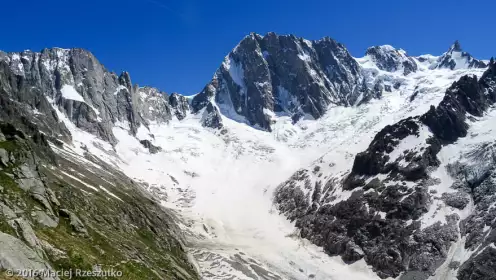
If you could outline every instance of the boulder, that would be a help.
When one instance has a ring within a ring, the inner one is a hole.
[[[62,217],[68,218],[71,226],[74,231],[85,236],[88,236],[88,232],[86,228],[80,219],[72,212],[68,210],[64,209],[60,209],[59,212]]]
[[[44,261],[36,251],[29,247],[22,241],[10,235],[0,232],[0,270],[8,270],[6,269],[15,270],[53,270],[49,264]],[[59,280],[59,277],[47,277],[42,280]]]
[[[163,150],[161,149],[163,148],[156,146],[155,146],[148,140],[141,140],[140,142],[143,146],[144,147],[148,149],[151,154],[155,154]]]
[[[467,193],[461,192],[457,192],[453,193],[443,193],[442,195],[442,199],[447,205],[461,210],[465,208],[466,206],[470,201],[470,197]]]

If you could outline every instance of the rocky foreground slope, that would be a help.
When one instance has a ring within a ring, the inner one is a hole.
[[[122,279],[198,279],[198,275],[187,256],[180,232],[176,227],[174,217],[162,208],[157,202],[123,174],[100,162],[96,165],[90,161],[83,167],[77,162],[71,161],[69,156],[61,157],[52,151],[45,136],[33,127],[29,134],[17,129],[12,124],[1,122],[0,127],[0,183],[0,241],[2,269],[24,269],[54,271],[66,271],[79,269],[89,271],[95,270],[97,264],[103,272],[112,270],[122,272]],[[46,277],[42,279],[59,279],[56,277]],[[0,279],[5,279],[5,274],[0,274]]]
[[[137,125],[156,119],[165,121],[174,115],[179,118],[184,116],[187,106],[184,97],[173,95],[169,97],[150,88],[131,87],[129,76],[125,73],[118,77],[106,71],[90,53],[77,49],[72,50],[50,49],[40,53],[0,54],[0,255],[1,279],[6,279],[6,269],[61,270],[94,270],[97,264],[102,271],[110,270],[121,271],[124,279],[200,279],[197,271],[187,254],[182,235],[176,224],[176,217],[165,209],[138,184],[114,167],[88,154],[85,158],[78,157],[63,149],[75,137],[60,118],[66,118],[80,129],[90,132],[111,143],[116,143],[111,127],[118,122],[128,126],[131,131],[135,131]],[[136,98],[140,93],[147,96],[142,99]],[[46,277],[42,279],[58,279],[58,277]],[[150,103],[155,110],[148,110]]]
[[[40,52],[0,53],[0,249],[0,268],[92,269],[95,264],[124,271],[125,279],[369,279],[392,277],[423,280],[433,275],[439,279],[491,279],[493,198],[492,194],[493,144],[490,134],[495,83],[494,64],[473,58],[456,43],[440,56],[409,56],[405,51],[388,46],[370,47],[363,58],[353,58],[343,45],[329,38],[313,41],[270,33],[264,36],[250,34],[228,55],[205,88],[192,98],[175,93],[168,95],[155,88],[135,86],[127,72],[118,75],[107,70],[90,52],[80,49],[46,49]],[[276,209],[295,223],[296,228],[270,209],[274,190]],[[298,171],[284,183],[291,173],[321,156],[311,167]],[[328,256],[341,255],[344,263]],[[308,245],[305,238],[320,247]]]

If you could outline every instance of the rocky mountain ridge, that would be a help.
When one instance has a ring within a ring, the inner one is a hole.
[[[28,51],[17,53],[0,53],[0,60],[5,68],[4,91],[16,93],[15,97],[25,95],[24,101],[46,98],[48,102],[56,103],[77,126],[115,144],[115,139],[111,130],[114,125],[129,127],[134,135],[141,124],[146,127],[151,122],[165,123],[173,118],[182,119],[189,113],[198,113],[209,105],[216,107],[212,116],[216,123],[222,123],[222,116],[270,131],[277,116],[290,116],[295,123],[302,118],[319,118],[325,114],[330,105],[353,106],[374,98],[379,98],[383,91],[390,91],[401,84],[392,84],[382,78],[372,77],[362,59],[354,59],[344,46],[328,37],[315,41],[310,41],[290,35],[278,35],[272,32],[264,36],[253,33],[243,39],[235,49],[227,56],[209,84],[190,100],[186,97],[176,93],[168,95],[155,88],[133,85],[129,73],[124,72],[120,75],[110,72],[88,51],[81,49],[45,49],[39,53]],[[486,64],[462,51],[458,40],[441,57],[410,57],[402,50],[397,50],[388,45],[368,48],[365,57],[378,69],[388,72],[399,72],[405,76],[418,71],[422,64],[428,63],[428,67],[433,69],[484,68]],[[32,109],[47,113],[45,100],[30,105]]]
[[[454,69],[486,68],[486,64],[462,51],[458,40],[440,57],[429,56],[411,57],[403,50],[398,50],[388,45],[371,47],[367,50],[364,58],[358,59],[353,58],[344,45],[328,37],[319,40],[311,41],[291,35],[278,35],[272,32],[264,36],[253,33],[244,38],[226,58],[215,74],[211,82],[198,94],[192,99],[192,108],[194,112],[205,108],[208,102],[214,101],[224,116],[270,131],[276,116],[285,115],[291,116],[295,122],[304,117],[317,119],[324,115],[330,105],[355,106],[374,98],[379,98],[383,91],[391,91],[392,87],[401,86],[396,84],[391,85],[383,80],[370,77],[367,68],[370,66],[386,72],[398,72],[405,77],[422,67],[426,69]],[[370,61],[371,65],[362,65],[364,60]]]
[[[89,156],[82,161],[69,153],[60,153],[59,148],[49,143],[46,136],[37,129],[36,125],[26,121],[19,114],[19,119],[10,118],[7,123],[0,120],[0,279],[13,279],[6,270],[17,271],[26,270],[51,272],[40,279],[49,280],[68,279],[54,275],[56,271],[81,269],[86,271],[111,270],[122,272],[122,279],[199,279],[198,273],[188,257],[181,232],[177,227],[174,215],[165,209],[138,184],[112,166]],[[88,277],[95,280],[99,277]]]
[[[177,94],[168,95],[155,88],[133,85],[129,73],[123,72],[120,76],[110,72],[88,51],[81,49],[55,49],[45,49],[39,53],[28,51],[17,53],[0,53],[2,88],[12,99],[27,105],[43,119],[38,123],[45,122],[45,127],[58,126],[57,118],[53,119],[49,103],[55,103],[76,126],[95,135],[111,143],[115,143],[115,137],[112,132],[112,127],[116,125],[128,127],[134,135],[140,125],[147,126],[151,121],[160,123],[169,121],[172,117],[183,118],[189,112],[189,106],[186,98]],[[46,129],[45,133],[50,133],[54,129]]]

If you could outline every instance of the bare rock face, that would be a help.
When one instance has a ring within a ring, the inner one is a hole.
[[[415,72],[419,69],[416,63],[412,58],[407,55],[405,51],[401,50],[397,50],[391,46],[387,45],[382,46],[376,46],[368,48],[366,52],[366,55],[370,56],[372,60],[377,66],[380,69],[385,71],[392,72],[401,71],[405,75]]]
[[[219,111],[217,107],[210,102],[206,107],[204,112],[203,113],[202,117],[201,122],[203,126],[212,128],[217,129],[219,129],[223,127],[222,120],[222,118]]]
[[[17,53],[8,53],[0,52],[0,106],[5,109],[0,114],[3,119],[14,114],[36,115],[35,122],[46,134],[59,138],[61,134],[69,138],[70,134],[61,122],[60,117],[66,117],[76,126],[115,145],[116,140],[111,129],[115,126],[125,127],[134,135],[141,124],[147,126],[149,122],[165,123],[172,119],[173,113],[180,118],[184,118],[188,108],[184,97],[176,95],[173,99],[178,101],[171,105],[168,95],[154,88],[148,87],[140,87],[132,83],[129,73],[124,72],[120,75],[110,72],[88,51],[81,49],[64,49],[55,48],[43,50],[39,53],[28,51]],[[59,109],[64,115],[59,115],[54,111],[54,107]]]
[[[461,192],[458,192],[454,193],[446,193],[442,194],[442,198],[445,202],[448,205],[458,209],[464,209],[470,201],[470,196],[466,193]]]
[[[8,269],[13,270],[22,269],[35,271],[48,270],[53,270],[48,262],[47,262],[40,257],[36,251],[26,245],[25,243],[11,235],[0,232],[0,248],[3,248],[0,252],[0,270],[6,270]],[[43,279],[50,280],[58,280],[59,278],[46,277]]]
[[[371,96],[372,92],[363,85],[363,78],[358,64],[351,56],[343,45],[327,37],[317,41],[310,41],[290,35],[286,36],[280,36],[269,32],[266,36],[252,34],[248,36],[227,56],[209,84],[197,95],[192,99],[192,110],[196,112],[206,107],[210,100],[215,100],[223,114],[233,119],[243,121],[270,131],[270,114],[275,113],[281,113],[288,114],[297,118],[305,114],[309,114],[316,118],[321,117],[325,112],[328,105],[337,104],[346,106],[358,104]]]
[[[147,87],[135,87],[135,89],[138,93],[138,97],[136,101],[135,107],[141,123],[147,125],[151,122],[160,123],[166,123],[172,119],[172,107],[169,101],[169,96],[164,92],[162,92],[155,88]]]
[[[460,267],[460,271],[458,275],[458,279],[475,280],[479,280],[492,279],[496,274],[496,248],[488,246],[483,249],[476,257],[472,258]]]
[[[40,240],[39,240],[31,226],[28,222],[22,218],[12,220],[12,224],[15,229],[16,229],[18,233],[22,238],[28,246],[29,246],[38,253],[38,254],[42,259],[44,256],[44,252],[41,246]]]
[[[188,102],[187,98],[181,95],[176,93],[172,93],[169,97],[169,102],[172,108],[173,108],[173,112],[177,119],[181,120],[184,119],[190,110],[189,102]]]
[[[8,152],[4,149],[0,149],[0,165],[3,166],[7,166],[9,161],[9,156]]]
[[[69,222],[72,228],[75,232],[84,235],[82,236],[87,236],[88,232],[85,226],[81,220],[77,217],[77,215],[70,211],[66,209],[60,209],[59,213],[62,217],[70,219],[69,220]]]

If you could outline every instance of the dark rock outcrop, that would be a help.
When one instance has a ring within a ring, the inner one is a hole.
[[[177,119],[181,120],[185,118],[187,114],[190,110],[189,104],[187,98],[181,95],[176,93],[172,93],[169,97],[169,103],[173,109],[173,112]]]
[[[455,193],[446,193],[442,194],[442,198],[446,205],[459,209],[464,209],[470,201],[470,198],[468,194],[461,192],[457,192]]]
[[[161,151],[163,149],[160,147],[155,146],[148,140],[141,140],[140,143],[147,149],[148,149],[151,154],[155,154]]]
[[[204,111],[202,116],[201,123],[203,126],[212,128],[217,129],[219,129],[223,127],[222,118],[220,113],[217,107],[210,102],[209,102]]]
[[[493,75],[495,67],[493,63],[480,80],[475,77],[464,76],[449,88],[440,104],[436,107],[432,106],[428,112],[419,117],[405,119],[391,126],[387,126],[378,133],[366,151],[358,154],[355,159],[351,174],[345,184],[345,189],[356,188],[356,177],[376,175],[380,173],[385,174],[395,170],[407,179],[414,180],[422,178],[428,166],[437,166],[436,154],[441,150],[441,144],[451,144],[461,137],[466,136],[468,127],[466,120],[467,113],[476,116],[482,116],[483,113],[493,102],[495,76]],[[408,151],[404,152],[409,163],[414,163],[418,169],[413,171],[417,174],[412,174],[410,169],[401,168],[393,162],[389,162],[389,154],[399,145],[400,141],[408,136],[414,136],[419,137],[419,125],[425,125],[433,135],[425,140],[426,147],[416,155],[408,157]]]
[[[421,117],[421,121],[428,126],[438,139],[446,143],[452,143],[460,137],[466,136],[468,127],[466,123],[466,113],[476,116],[481,116],[491,102],[484,93],[485,87],[483,81],[479,82],[476,77],[464,76],[450,87],[440,105],[436,107],[432,106],[428,112]]]
[[[495,279],[496,273],[496,249],[493,247],[487,247],[475,257],[466,262],[461,266],[457,277],[461,280],[482,280]]]
[[[402,50],[398,50],[388,45],[383,46],[375,46],[367,49],[366,53],[372,60],[376,64],[379,69],[390,72],[395,72],[401,70],[404,75],[408,75],[409,74],[417,71],[418,67],[414,59],[410,57]]]

